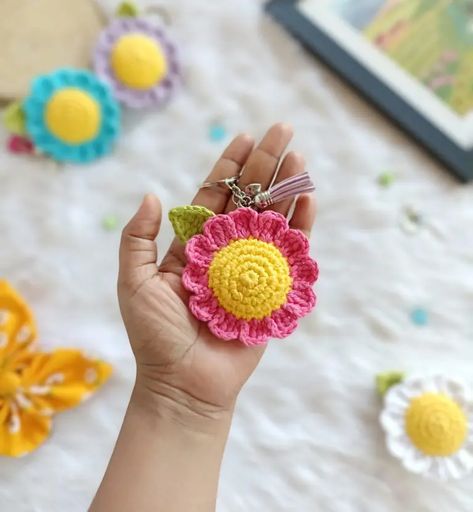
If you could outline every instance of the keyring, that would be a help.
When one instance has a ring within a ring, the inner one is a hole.
[[[201,184],[200,188],[214,188],[221,190],[223,186],[231,190],[232,196],[232,200],[237,207],[251,207],[258,210],[262,210],[274,204],[294,197],[300,194],[313,192],[315,188],[308,172],[303,172],[282,181],[271,187],[263,192],[261,183],[252,183],[248,185],[243,189],[238,185],[239,177],[235,176],[211,182],[205,182]]]

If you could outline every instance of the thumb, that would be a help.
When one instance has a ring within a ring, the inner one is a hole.
[[[119,255],[119,282],[126,284],[130,284],[135,288],[139,286],[142,282],[151,277],[157,273],[157,248],[155,240],[159,232],[162,216],[162,211],[159,199],[154,194],[147,194],[144,198],[138,210],[122,231]]]

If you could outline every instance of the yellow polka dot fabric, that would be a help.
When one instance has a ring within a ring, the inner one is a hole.
[[[16,457],[25,455],[35,449],[45,441],[51,430],[52,417],[55,413],[78,405],[99,388],[110,377],[111,367],[106,363],[86,356],[77,349],[60,349],[47,353],[33,349],[36,333],[31,312],[27,304],[15,290],[5,281],[0,281],[0,455]]]

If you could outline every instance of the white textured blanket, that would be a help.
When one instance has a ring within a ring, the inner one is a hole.
[[[318,187],[319,214],[312,247],[320,265],[319,306],[289,340],[272,342],[263,361],[241,395],[224,462],[219,499],[220,512],[471,512],[473,508],[473,478],[442,486],[408,474],[387,453],[377,420],[381,405],[374,392],[373,380],[376,372],[396,368],[412,372],[448,372],[473,382],[473,188],[459,185],[413,143],[296,44],[289,36],[262,13],[262,0],[169,0],[158,3],[167,5],[185,61],[186,85],[163,112],[126,114],[124,134],[112,156],[89,166],[60,168],[46,161],[0,153],[0,270],[30,301],[37,317],[43,347],[80,346],[112,362],[116,371],[111,381],[86,404],[55,417],[53,436],[35,453],[20,460],[0,459],[0,511],[5,512],[78,512],[86,510],[104,471],[121,422],[134,377],[134,364],[119,315],[115,291],[119,231],[107,232],[100,227],[104,215],[115,214],[122,224],[132,215],[146,191],[158,193],[166,208],[186,203],[226,142],[211,142],[207,133],[212,122],[224,123],[229,137],[243,129],[260,136],[269,124],[280,119],[292,123],[297,131],[293,147],[305,154]],[[417,208],[424,216],[426,227],[411,235],[399,228],[405,206]],[[409,314],[417,306],[429,311],[429,323],[422,328],[411,323]],[[384,169],[392,169],[398,178],[390,188],[380,188],[375,179]],[[170,226],[165,222],[159,244],[166,246],[171,238]],[[113,0],[100,2],[111,11]]]

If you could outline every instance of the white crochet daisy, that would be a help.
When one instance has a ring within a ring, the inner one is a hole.
[[[401,460],[405,468],[415,473],[442,480],[457,479],[464,477],[473,470],[473,398],[470,391],[462,384],[452,379],[439,376],[428,378],[410,378],[390,388],[385,397],[385,405],[380,417],[381,424],[386,434],[387,447],[391,454]]]

